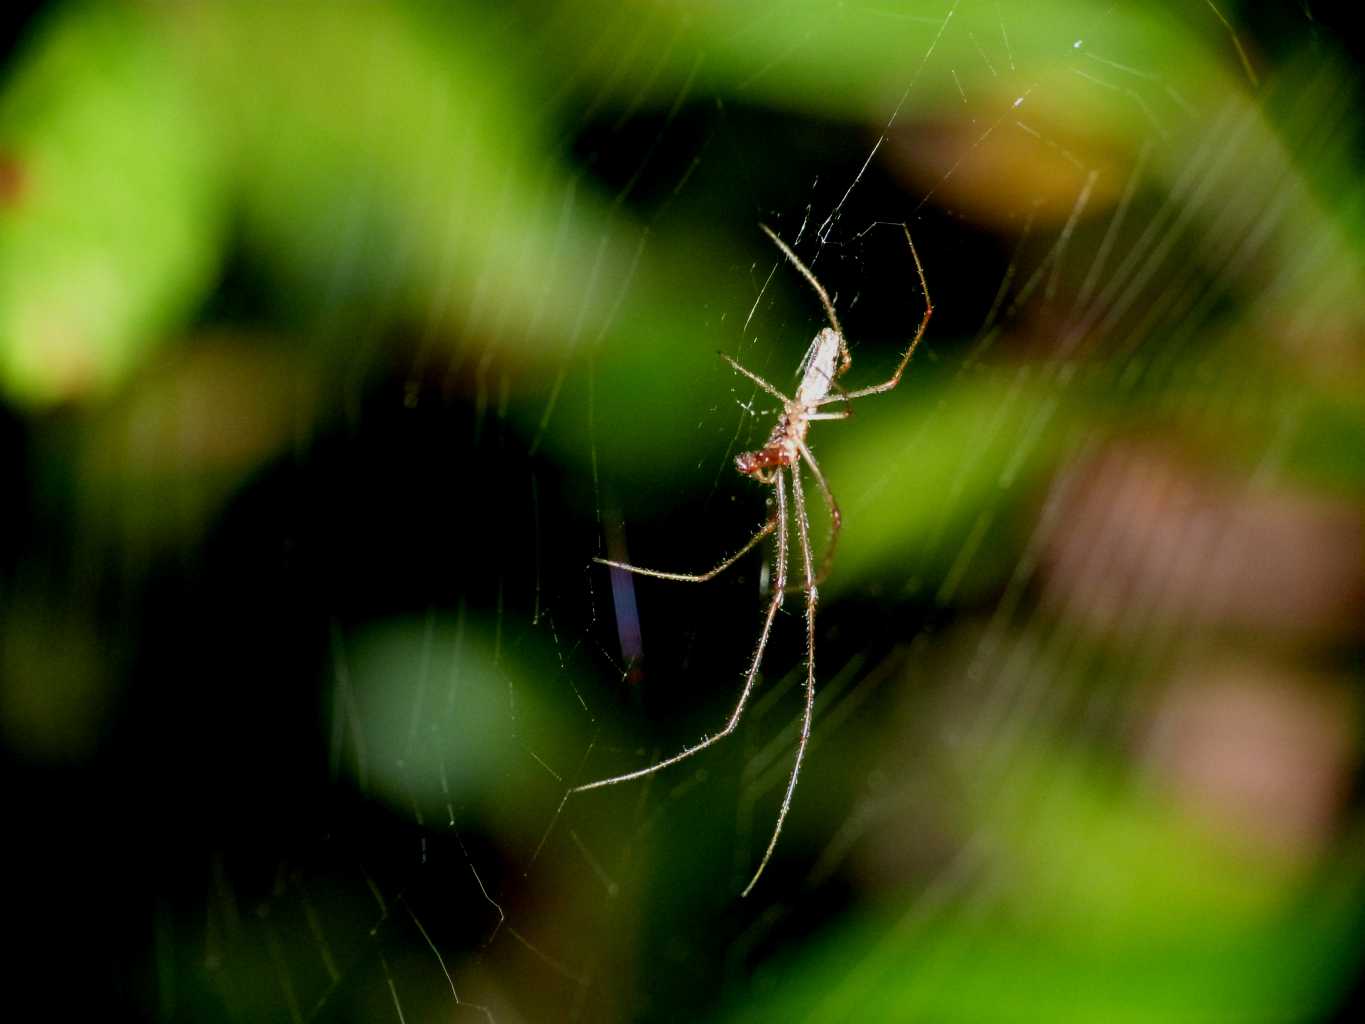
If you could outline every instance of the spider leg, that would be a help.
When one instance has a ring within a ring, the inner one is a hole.
[[[779,236],[764,224],[759,224],[760,228],[765,232],[792,264],[807,280],[819,296],[831,325],[840,338],[841,354],[847,362],[847,347],[843,340],[844,334],[835,313],[833,304],[824,288],[817,280],[814,275]]]
[[[796,528],[801,548],[806,586],[807,679],[805,709],[795,757],[789,779],[769,843],[752,878],[740,895],[747,896],[759,879],[771,858],[790,808],[800,769],[808,746],[813,720],[815,689],[815,619],[818,591],[814,576],[813,560],[809,536],[809,525],[798,467],[794,464],[791,468]]]
[[[726,353],[717,352],[733,369],[747,377],[774,397],[786,404],[790,404],[791,400],[761,377],[744,367]]]
[[[841,511],[825,478],[808,446],[802,441],[797,441],[798,448],[820,491],[830,517],[829,539],[817,573],[813,577],[807,576],[807,582],[797,586],[789,586],[789,592],[804,592],[808,586],[818,586],[823,583],[829,574],[842,524]],[[845,410],[837,414],[822,414],[811,418],[843,419],[851,414],[851,410]],[[793,481],[797,480],[796,470],[793,466]]]
[[[688,582],[705,582],[717,576],[732,565],[777,528],[778,522],[775,516],[767,522],[740,550],[707,572],[699,574],[691,574],[668,572],[641,567],[617,561],[595,557],[593,561],[614,568],[641,575],[673,581]]]
[[[787,581],[788,539],[785,486],[780,468],[775,478],[777,508],[775,517],[765,529],[777,528],[778,548],[776,558],[776,577],[755,652],[745,676],[745,681],[737,703],[725,726],[717,733],[684,749],[673,756],[641,769],[574,787],[571,793],[594,789],[638,779],[680,762],[711,746],[732,733],[737,726],[751,696],[776,614],[783,601]]]
[[[825,502],[830,518],[829,538],[825,552],[821,560],[820,569],[811,582],[811,586],[818,586],[827,578],[833,559],[842,524],[841,512],[832,492],[808,446],[801,440],[799,447],[802,458],[809,469]],[[843,410],[846,416],[851,410]],[[843,415],[835,418],[845,418]]]
[[[925,300],[925,311],[914,335],[895,370],[888,380],[879,384],[827,397],[815,404],[820,405],[841,401],[847,401],[889,391],[896,387],[905,369],[924,335],[933,312],[933,308],[923,267],[908,230],[902,224],[915,263]]]

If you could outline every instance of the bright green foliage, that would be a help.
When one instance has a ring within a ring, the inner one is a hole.
[[[1082,763],[1039,747],[1012,755],[1009,777],[987,791],[975,775],[973,799],[959,814],[978,838],[930,893],[904,893],[902,911],[846,921],[795,961],[773,969],[769,996],[737,1015],[743,1020],[929,1020],[949,1022],[1151,1022],[1274,1021],[1312,1019],[1337,998],[1340,972],[1350,958],[1359,868],[1315,878],[1291,864],[1219,839],[1191,823],[1154,794],[1113,781],[1102,765]]]
[[[184,322],[211,283],[222,253],[223,197],[215,130],[193,101],[180,64],[153,22],[131,4],[90,4],[64,9],[43,28],[0,96],[0,153],[8,180],[0,210],[0,385],[12,400],[40,406],[108,392]]]

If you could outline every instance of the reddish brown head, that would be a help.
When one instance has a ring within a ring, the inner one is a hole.
[[[753,477],[762,483],[771,483],[774,478],[774,468],[783,465],[785,461],[778,446],[770,445],[758,451],[741,453],[736,458],[736,468],[740,473]]]

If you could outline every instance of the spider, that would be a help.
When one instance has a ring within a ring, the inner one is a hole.
[[[773,583],[756,646],[737,703],[722,729],[671,756],[643,768],[577,786],[570,792],[580,792],[631,781],[670,767],[712,746],[735,730],[750,699],[776,615],[788,591],[789,536],[786,473],[790,473],[795,528],[802,558],[803,580],[799,588],[805,595],[806,675],[804,715],[789,779],[767,848],[741,896],[748,896],[769,863],[788,813],[811,733],[815,692],[815,620],[819,584],[826,578],[842,523],[840,509],[806,440],[812,421],[845,419],[852,413],[847,407],[828,411],[828,406],[894,390],[923,336],[933,312],[924,271],[907,227],[903,226],[925,299],[925,310],[914,335],[889,380],[847,392],[836,383],[851,365],[851,356],[831,299],[814,275],[777,234],[763,224],[758,225],[817,293],[830,325],[816,333],[797,370],[801,380],[792,399],[724,353],[719,354],[732,368],[782,403],[782,411],[763,448],[736,456],[736,470],[774,489],[774,511],[763,526],[741,549],[705,573],[695,574],[661,571],[601,558],[593,560],[617,570],[665,580],[699,583],[711,580],[730,567],[775,530],[777,536]],[[802,462],[818,488],[830,516],[829,538],[819,571],[815,571],[806,505],[800,474]]]

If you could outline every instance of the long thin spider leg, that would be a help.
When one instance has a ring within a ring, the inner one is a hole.
[[[927,281],[923,267],[910,235],[908,228],[904,228],[907,240],[915,263],[925,300],[925,310],[914,336],[891,377],[885,382],[856,390],[828,396],[815,404],[818,406],[841,401],[847,401],[889,391],[896,387],[905,369],[924,335],[934,310],[927,285]]]
[[[636,574],[673,581],[688,582],[705,582],[715,577],[735,563],[777,527],[777,518],[772,518],[737,552],[707,572],[700,574],[676,573],[650,569],[612,560],[594,557],[595,562]]]
[[[799,773],[812,730],[815,690],[815,619],[818,591],[813,574],[813,561],[809,535],[809,525],[798,466],[794,464],[791,468],[795,516],[795,525],[800,543],[807,586],[806,594],[807,674],[805,709],[797,749],[788,783],[769,843],[752,878],[740,895],[747,896],[759,879],[771,858],[790,808]]]
[[[830,323],[841,339],[841,351],[847,351],[842,342],[844,335],[835,313],[833,304],[824,288],[802,261],[798,258],[794,252],[777,234],[764,224],[759,224],[760,228],[765,232],[792,264],[809,282],[821,300]]]
[[[726,353],[717,352],[733,369],[747,377],[774,397],[786,404],[790,404],[790,399],[761,377],[744,367]]]
[[[826,505],[830,519],[829,537],[827,547],[821,560],[820,568],[811,585],[818,586],[826,579],[831,567],[842,525],[842,516],[836,500],[815,458],[804,441],[798,441],[799,450],[804,461],[811,473]]]
[[[756,650],[746,674],[744,685],[737,703],[725,726],[716,734],[686,748],[671,757],[641,769],[574,787],[571,793],[594,789],[638,779],[680,762],[709,747],[732,733],[737,726],[751,696],[776,614],[783,601],[787,578],[788,542],[785,488],[780,468],[775,478],[777,509],[773,522],[777,523],[778,547],[776,558],[776,575]]]
[[[813,577],[807,576],[807,583],[800,586],[792,586],[791,591],[804,591],[810,586],[819,586],[825,581],[831,568],[842,524],[842,514],[830,488],[818,464],[808,446],[798,439],[797,444],[802,457],[813,476],[824,500],[830,517],[829,537],[825,551],[820,563],[820,569]],[[794,484],[799,481],[793,467],[793,476]],[[842,415],[834,418],[846,418]]]

